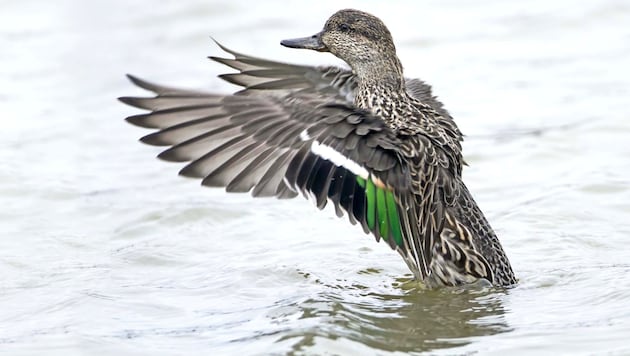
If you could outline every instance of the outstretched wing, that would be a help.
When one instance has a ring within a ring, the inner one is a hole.
[[[284,63],[256,57],[234,51],[215,41],[220,48],[232,55],[235,59],[211,56],[209,58],[239,71],[240,72],[220,75],[219,77],[229,82],[243,87],[242,93],[264,90],[268,93],[273,90],[283,93],[289,91],[307,93],[316,93],[337,98],[351,103],[354,101],[355,91],[358,85],[356,76],[350,70],[331,66],[322,66],[316,67]],[[421,102],[429,106],[447,120],[452,120],[450,114],[444,109],[443,105],[432,93],[431,86],[419,79],[412,79],[406,78],[406,86],[409,94]]]
[[[179,173],[185,176],[201,178],[203,186],[224,187],[230,192],[250,192],[255,196],[274,196],[280,198],[291,198],[301,193],[312,198],[321,210],[330,200],[340,217],[346,211],[352,224],[359,223],[365,231],[384,239],[408,261],[412,261],[421,277],[427,274],[426,249],[417,241],[420,237],[414,200],[410,198],[411,176],[405,159],[400,154],[399,148],[403,143],[382,120],[345,102],[307,93],[296,93],[283,97],[260,95],[218,95],[159,86],[130,76],[132,83],[157,94],[151,98],[128,97],[119,98],[125,103],[151,112],[128,117],[127,121],[135,125],[158,130],[140,139],[147,144],[170,147],[158,156],[166,161],[189,162]]]
[[[299,65],[284,63],[256,57],[234,51],[215,41],[220,48],[232,55],[234,59],[211,56],[209,58],[239,71],[238,73],[221,74],[219,77],[233,84],[244,87],[239,93],[252,92],[264,90],[267,95],[277,90],[281,95],[292,92],[318,94],[353,103],[354,99],[354,93],[358,83],[355,75],[349,70],[331,66],[327,67],[319,67]]]

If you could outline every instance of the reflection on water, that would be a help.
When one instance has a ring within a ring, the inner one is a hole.
[[[370,292],[369,286],[343,286],[343,291],[320,294],[316,297],[307,299],[296,306],[299,310],[299,319],[306,320],[309,327],[297,328],[286,333],[277,342],[291,342],[291,351],[299,353],[316,348],[321,339],[336,340],[340,339],[344,343],[355,343],[364,345],[374,350],[406,352],[426,351],[465,345],[470,342],[469,338],[479,336],[491,335],[511,330],[503,317],[504,311],[501,301],[505,296],[506,290],[466,288],[468,289],[427,290],[420,287],[413,281],[399,279],[390,294],[377,294]],[[329,286],[333,290],[341,287]]]

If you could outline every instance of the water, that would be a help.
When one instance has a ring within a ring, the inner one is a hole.
[[[627,338],[630,334],[629,181],[630,7],[626,1],[532,1],[518,5],[497,0],[477,1],[372,2],[322,1],[290,7],[279,1],[252,3],[204,1],[187,2],[59,1],[3,1],[0,22],[0,273],[0,353],[9,355],[44,354],[82,355],[269,354],[516,354],[630,354]],[[175,176],[179,166],[152,159],[159,150],[135,142],[145,131],[126,124],[122,118],[138,112],[115,101],[118,96],[140,94],[123,76],[127,71],[159,82],[226,92],[234,88],[214,77],[227,69],[204,58],[222,53],[209,39],[210,35],[241,52],[299,63],[339,63],[332,56],[282,48],[278,40],[315,33],[331,13],[348,6],[378,14],[392,30],[407,74],[430,81],[465,133],[466,182],[500,236],[521,283],[509,290],[420,290],[398,255],[327,211],[319,212],[306,201],[257,199],[199,187],[197,182]]]

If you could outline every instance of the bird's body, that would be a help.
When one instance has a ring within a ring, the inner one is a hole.
[[[509,262],[495,234],[462,181],[462,135],[452,118],[432,94],[430,87],[420,80],[404,78],[390,33],[377,17],[355,10],[340,10],[328,20],[322,32],[310,37],[283,41],[284,46],[330,52],[349,63],[351,71],[333,67],[315,67],[291,65],[244,55],[221,47],[236,58],[211,58],[240,72],[220,77],[245,88],[234,95],[220,95],[162,87],[131,77],[134,83],[157,94],[154,98],[121,98],[123,102],[152,112],[129,117],[128,121],[136,125],[160,130],[141,139],[146,143],[172,147],[160,154],[161,158],[172,161],[191,161],[179,174],[203,179],[202,185],[224,187],[230,192],[251,192],[255,196],[295,197],[299,193],[312,197],[319,209],[332,202],[339,216],[345,212],[353,224],[357,223],[399,252],[416,277],[430,287],[458,285],[484,279],[495,285],[510,285],[516,281]]]

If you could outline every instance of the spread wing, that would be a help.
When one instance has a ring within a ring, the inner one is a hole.
[[[358,78],[349,70],[331,66],[322,66],[316,67],[284,63],[256,57],[234,51],[215,41],[220,48],[232,55],[235,59],[211,56],[209,58],[239,71],[240,72],[220,75],[221,78],[229,82],[243,87],[241,93],[264,90],[267,94],[271,91],[288,92],[317,93],[353,103]],[[419,79],[412,79],[406,78],[406,86],[409,94],[421,102],[429,106],[447,120],[452,120],[452,118],[441,102],[433,95],[431,86]]]
[[[178,162],[189,162],[179,173],[184,176],[201,178],[204,186],[225,187],[228,192],[251,192],[253,196],[274,196],[280,198],[292,198],[300,193],[311,198],[321,210],[330,201],[340,217],[345,211],[353,224],[359,223],[364,230],[386,240],[390,246],[400,252],[420,278],[428,273],[427,251],[421,243],[414,199],[410,193],[412,179],[406,160],[400,153],[401,141],[382,120],[343,101],[306,93],[293,93],[284,97],[261,95],[219,95],[160,86],[129,76],[133,84],[156,93],[155,98],[124,97],[119,100],[134,107],[149,110],[148,113],[128,117],[127,121],[135,125],[157,130],[141,139],[146,144],[170,147],[158,155],[161,159]]]

